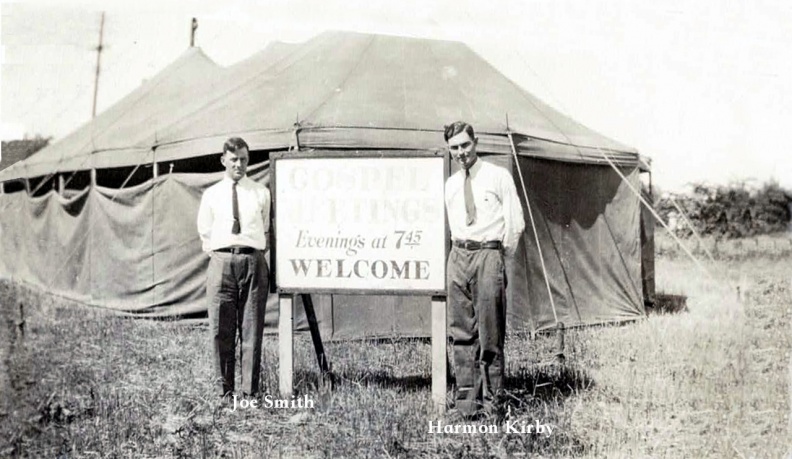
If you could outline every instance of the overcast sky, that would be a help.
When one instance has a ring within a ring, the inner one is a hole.
[[[665,190],[676,190],[691,182],[727,183],[736,180],[755,180],[758,184],[773,178],[792,190],[792,162],[781,159],[792,153],[792,11],[792,3],[779,0],[697,1],[576,0],[520,1],[339,1],[335,0],[98,2],[78,1],[2,2],[2,139],[41,134],[59,139],[90,119],[101,10],[106,11],[98,106],[100,113],[180,56],[188,48],[190,18],[198,17],[197,44],[217,63],[228,66],[262,49],[270,41],[300,42],[328,29],[372,32],[463,41],[515,82],[578,121],[610,137],[635,147],[653,159],[655,183]]]

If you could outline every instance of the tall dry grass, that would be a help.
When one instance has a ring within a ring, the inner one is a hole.
[[[177,323],[122,319],[6,282],[0,284],[3,314],[1,341],[3,398],[0,412],[0,457],[438,457],[449,458],[550,456],[573,457],[781,457],[792,452],[790,424],[792,265],[788,254],[766,251],[762,254],[736,249],[710,268],[716,280],[709,279],[679,253],[664,252],[657,265],[658,290],[687,296],[688,313],[652,315],[637,323],[567,331],[564,365],[554,362],[556,336],[529,337],[512,335],[507,342],[507,384],[510,421],[538,421],[556,426],[553,434],[428,434],[428,422],[437,420],[430,403],[430,348],[426,341],[393,339],[374,342],[325,343],[337,379],[334,387],[320,382],[309,337],[298,336],[295,346],[295,389],[300,394],[307,394],[317,403],[314,410],[258,409],[232,412],[211,394],[206,329]],[[277,342],[274,336],[265,337],[263,383],[265,393],[277,395]],[[18,303],[25,304],[25,335],[19,336]]]

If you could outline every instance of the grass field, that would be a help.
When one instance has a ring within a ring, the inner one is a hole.
[[[687,312],[651,315],[645,320],[620,326],[569,330],[566,336],[566,364],[553,362],[556,337],[511,336],[507,342],[507,386],[511,421],[554,425],[553,434],[429,434],[428,422],[438,420],[430,404],[430,347],[425,340],[393,340],[326,344],[338,380],[334,388],[320,384],[309,336],[298,336],[295,346],[295,389],[315,401],[315,409],[250,409],[233,412],[210,394],[207,331],[201,327],[114,317],[7,282],[0,283],[3,313],[0,325],[0,457],[419,457],[444,458],[557,456],[594,457],[784,457],[792,454],[792,395],[792,246],[787,235],[719,244],[716,264],[706,263],[715,280],[711,280],[661,236],[658,240],[657,283],[661,293],[687,295]],[[277,394],[277,338],[265,337],[264,393]],[[23,304],[25,325],[20,325],[19,303]]]

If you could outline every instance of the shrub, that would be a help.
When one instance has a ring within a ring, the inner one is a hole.
[[[680,214],[673,202],[682,210],[699,234],[718,237],[733,238],[745,237],[782,231],[786,230],[790,224],[792,204],[792,193],[783,189],[775,182],[769,182],[758,188],[751,188],[745,183],[739,183],[726,186],[718,186],[699,184],[694,185],[690,194],[667,194],[658,199],[655,205],[661,217],[675,229],[676,234],[682,237],[692,236],[692,231]]]

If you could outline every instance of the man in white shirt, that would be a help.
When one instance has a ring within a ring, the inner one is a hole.
[[[204,250],[210,257],[207,275],[206,291],[208,302],[210,333],[213,345],[215,375],[219,396],[230,396],[234,391],[236,333],[240,334],[241,350],[242,393],[252,397],[258,395],[265,308],[268,292],[268,266],[264,255],[270,223],[270,193],[266,187],[246,177],[249,154],[248,146],[242,138],[234,137],[225,141],[221,162],[225,168],[225,175],[221,181],[205,190],[202,197],[197,219],[197,226]]]
[[[462,416],[471,417],[484,413],[497,413],[497,398],[502,390],[504,369],[505,307],[505,292],[506,282],[504,257],[513,257],[525,226],[522,209],[511,174],[504,168],[482,161],[477,155],[477,142],[472,125],[458,121],[446,127],[444,136],[452,157],[462,168],[447,179],[445,190],[445,201],[452,241],[452,246],[447,265],[447,282],[449,309],[449,334],[452,339],[453,354],[456,377],[456,408]]]

